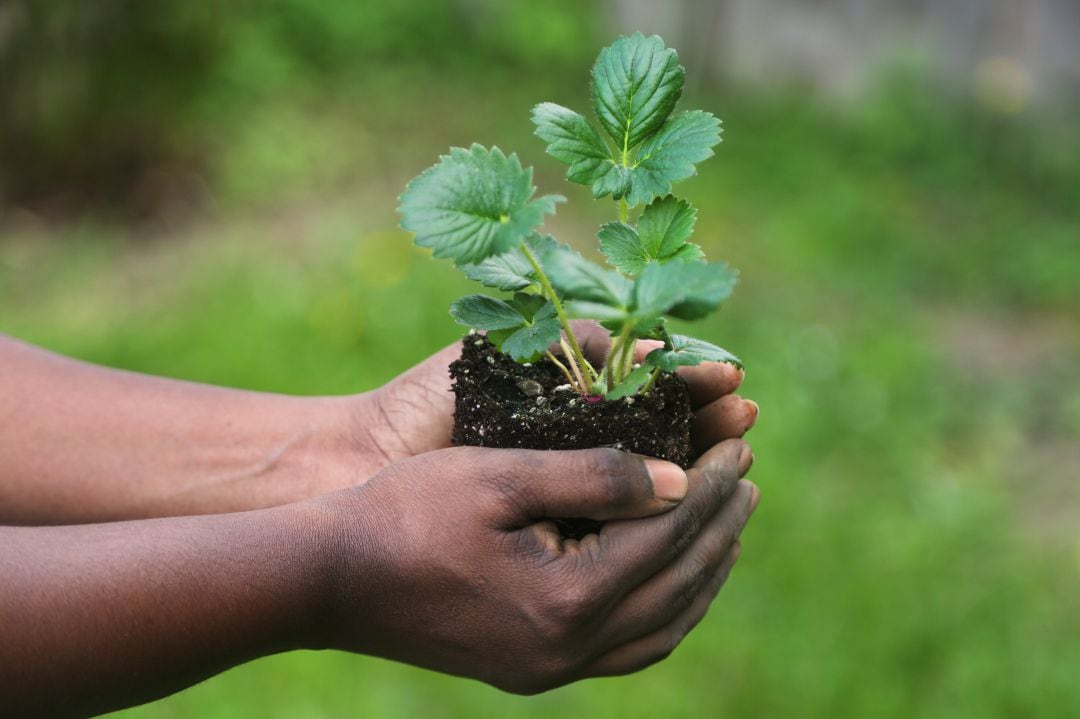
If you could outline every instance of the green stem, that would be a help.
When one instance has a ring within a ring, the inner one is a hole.
[[[564,338],[560,338],[560,345],[566,358],[567,362],[572,370],[574,375],[577,379],[577,385],[583,394],[588,394],[589,384],[582,375],[582,371],[573,357],[572,351]]]
[[[623,377],[627,376],[632,370],[634,352],[636,348],[636,341],[631,341],[626,344],[624,352],[623,363]]]
[[[651,388],[661,372],[660,368],[656,367],[653,370],[649,378],[643,387],[637,392],[641,395],[645,395]]]
[[[564,375],[568,380],[570,385],[583,394],[586,392],[586,388],[580,387],[578,382],[567,367],[561,362],[558,359],[551,351],[546,352],[546,356]]]
[[[619,335],[613,342],[606,361],[609,390],[613,388],[614,384],[622,380],[623,360],[624,351],[632,330],[632,326],[630,322],[625,322]]]
[[[590,375],[590,380],[595,380],[597,376],[595,369],[588,363],[572,330],[569,321],[562,304],[549,279],[535,256],[524,242],[520,248],[531,265],[548,299],[552,302],[558,318],[572,350],[574,358],[582,369]]]
[[[619,200],[619,221],[626,223],[628,222],[628,212],[629,208],[627,200],[623,198]]]

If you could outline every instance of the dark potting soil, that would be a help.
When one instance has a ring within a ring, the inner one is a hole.
[[[529,365],[520,364],[498,351],[484,336],[475,334],[464,337],[461,356],[449,366],[456,398],[452,444],[499,448],[572,449],[608,447],[667,460],[688,468],[691,458],[690,430],[691,412],[688,390],[682,378],[666,373],[661,375],[647,394],[618,400],[589,402],[570,387],[565,376],[546,358]],[[564,535],[577,538],[599,529],[599,522],[574,519],[557,522]]]

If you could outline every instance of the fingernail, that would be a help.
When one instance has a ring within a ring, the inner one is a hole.
[[[654,489],[654,496],[665,501],[680,501],[686,496],[688,489],[688,481],[686,473],[679,466],[669,462],[653,459],[646,459],[645,463]]]
[[[755,401],[747,399],[749,400],[745,400],[746,404],[749,406],[751,415],[750,424],[749,422],[748,428],[753,427],[758,417],[759,413],[759,405]]]
[[[730,551],[732,561],[736,561],[740,557],[741,553],[741,542],[735,541]]]
[[[751,511],[755,510],[760,500],[760,492],[757,486],[753,485],[751,500]]]
[[[754,458],[753,452],[749,444],[744,444],[739,457],[739,468],[740,476],[745,475],[753,464]]]

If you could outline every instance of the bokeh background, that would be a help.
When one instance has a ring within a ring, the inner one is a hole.
[[[709,109],[725,121],[725,142],[678,191],[700,207],[697,241],[742,270],[742,283],[725,310],[694,330],[741,355],[749,365],[745,393],[761,403],[761,420],[752,433],[763,502],[744,538],[744,556],[708,618],[669,661],[633,677],[586,682],[534,698],[513,697],[473,682],[339,653],[296,653],[259,660],[121,717],[584,716],[589,717],[1080,717],[1080,43],[1080,8],[1071,0],[701,0],[517,1],[503,0],[280,0],[269,2],[10,0],[0,6],[0,330],[77,357],[145,372],[276,392],[343,393],[373,388],[460,335],[445,307],[468,286],[449,267],[428,259],[397,226],[396,199],[405,182],[452,145],[495,143],[535,165],[538,186],[571,198],[549,226],[562,239],[590,249],[598,223],[614,218],[614,206],[563,180],[563,169],[531,134],[530,107],[546,99],[585,109],[588,71],[597,49],[624,31],[658,32],[679,49],[690,78],[683,106]]]

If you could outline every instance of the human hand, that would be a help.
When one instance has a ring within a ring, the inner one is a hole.
[[[667,656],[704,614],[737,558],[739,534],[757,503],[757,489],[741,479],[753,460],[748,444],[728,439],[707,452],[685,473],[673,464],[608,449],[557,452],[461,447],[430,452],[392,465],[364,485],[321,497],[314,502],[334,526],[332,607],[316,645],[367,653],[480,680],[515,693],[536,693],[586,677],[634,672]],[[567,516],[608,520],[602,531],[578,541],[562,539],[550,518]]]
[[[348,421],[353,429],[349,434],[355,451],[364,457],[371,474],[397,461],[430,451],[450,447],[454,402],[448,370],[449,364],[460,354],[460,343],[455,343],[433,355],[377,390],[350,399]],[[697,366],[679,368],[678,374],[688,383],[694,416],[691,432],[695,454],[700,455],[722,440],[742,437],[753,425],[758,415],[758,404],[734,394],[744,378],[743,371],[724,363],[704,363]],[[610,343],[609,332],[591,322],[576,322],[574,328],[586,356],[595,363],[601,363]],[[635,360],[639,361],[660,343],[640,340],[635,351]],[[350,484],[366,479],[354,476]],[[342,483],[332,488],[348,486]]]

